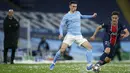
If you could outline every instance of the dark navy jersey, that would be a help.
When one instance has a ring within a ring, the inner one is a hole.
[[[100,25],[103,26],[101,27],[105,29],[104,32],[105,32],[104,36],[103,41],[109,41],[111,45],[115,45],[120,39],[120,35],[123,30],[126,29],[126,26],[120,23],[117,24],[119,25],[111,25],[111,23],[106,24]]]

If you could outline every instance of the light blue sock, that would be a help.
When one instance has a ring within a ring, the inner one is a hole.
[[[57,59],[59,58],[61,53],[60,54],[60,49],[56,54],[54,58],[53,63],[56,63]]]
[[[92,64],[92,58],[93,58],[92,54],[92,50],[87,50],[86,56],[87,60],[87,61],[88,64]]]

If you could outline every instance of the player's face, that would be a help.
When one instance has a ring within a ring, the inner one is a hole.
[[[72,4],[69,6],[71,11],[73,12],[76,11],[77,7],[77,4]]]
[[[112,15],[111,20],[112,18],[112,23],[115,24],[117,24],[119,19],[118,15]]]
[[[9,17],[13,16],[14,12],[13,11],[9,11],[8,14],[8,16],[11,16]]]

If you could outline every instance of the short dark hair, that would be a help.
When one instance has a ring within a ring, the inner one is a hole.
[[[112,15],[118,15],[119,17],[120,13],[118,11],[114,11],[113,10]]]
[[[70,0],[69,5],[73,4],[77,4],[77,2],[75,1],[71,1]]]

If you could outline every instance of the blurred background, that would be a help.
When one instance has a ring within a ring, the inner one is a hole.
[[[6,16],[9,9],[13,9],[15,11],[14,14],[15,18],[19,21],[20,25],[20,36],[19,41],[18,48],[15,55],[15,62],[42,62],[49,61],[53,60],[54,54],[58,51],[62,41],[58,39],[59,32],[58,30],[60,23],[61,20],[64,14],[68,12],[69,9],[68,4],[70,0],[0,0],[0,60],[2,63],[3,59],[3,41],[4,37],[3,30],[3,21]],[[110,19],[112,11],[119,11],[120,13],[120,21],[124,24],[126,25],[130,32],[130,0],[77,0],[78,2],[78,10],[82,13],[80,14],[88,15],[93,14],[95,11],[98,15],[96,18],[92,19],[86,19],[81,22],[83,36],[89,40],[90,36],[91,37],[95,30],[97,26],[103,24],[101,23],[106,23],[110,21]],[[85,56],[86,50],[82,47],[81,47],[74,43],[73,45],[66,50],[66,55],[62,57],[58,60],[68,60],[81,61],[85,61],[86,57]],[[100,55],[103,53],[103,46],[102,42],[103,34],[104,34],[102,29],[97,36],[96,40],[93,42],[90,41],[93,47],[93,58],[94,60],[98,60]],[[122,40],[121,43],[121,49],[118,50],[122,53],[121,54],[122,60],[130,60],[130,35],[129,37]],[[46,44],[41,45],[43,40],[46,40]],[[8,54],[10,58],[10,54],[11,50],[10,49]],[[119,59],[115,58],[115,62]]]

